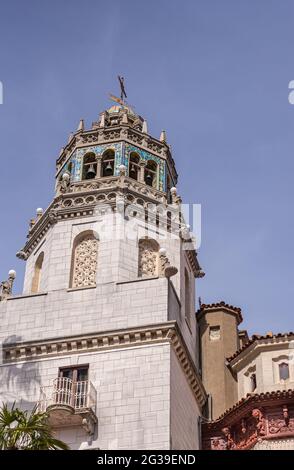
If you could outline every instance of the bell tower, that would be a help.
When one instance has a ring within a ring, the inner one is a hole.
[[[198,343],[195,310],[195,278],[203,277],[190,231],[183,218],[180,199],[176,187],[178,176],[164,130],[158,139],[149,135],[147,122],[120,98],[118,103],[103,111],[88,130],[81,119],[75,133],[70,134],[67,144],[61,150],[56,163],[55,195],[47,210],[38,209],[36,218],[31,220],[26,244],[16,255],[26,262],[23,295],[4,297],[0,304],[5,359],[0,373],[9,376],[9,371],[17,367],[22,380],[8,385],[0,398],[4,401],[19,401],[27,407],[37,406],[49,412],[51,424],[56,433],[73,448],[128,449],[195,449],[199,447],[198,423],[207,397],[198,372]],[[30,374],[25,374],[29,363]]]

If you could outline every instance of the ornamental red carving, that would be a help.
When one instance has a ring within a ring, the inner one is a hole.
[[[246,407],[245,413],[241,406],[234,409],[234,413],[230,417],[230,413],[219,420],[209,423],[203,425],[203,448],[214,450],[244,450],[253,448],[257,442],[264,440],[278,438],[294,438],[294,404],[281,404],[271,403],[271,406],[263,406],[262,408]]]

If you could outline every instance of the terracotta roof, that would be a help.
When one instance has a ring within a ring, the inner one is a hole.
[[[203,313],[204,311],[211,310],[225,309],[230,310],[234,312],[238,315],[238,321],[240,324],[243,320],[242,314],[241,312],[241,308],[230,305],[223,301],[221,301],[217,303],[207,304],[202,303],[199,309],[196,313],[199,314]]]
[[[227,358],[227,361],[230,362],[234,359],[242,352],[246,349],[252,344],[256,341],[261,340],[286,337],[285,338],[289,336],[293,336],[294,334],[293,332],[289,332],[287,333],[279,333],[275,334],[269,333],[265,335],[253,335],[248,342],[247,342],[238,350],[231,356]]]
[[[252,404],[256,404],[260,402],[280,400],[285,400],[294,399],[294,389],[289,389],[287,390],[280,390],[262,393],[252,393],[243,398],[230,408],[226,410],[223,414],[219,416],[216,420],[205,423],[208,428],[213,427],[217,425],[226,418],[228,418],[230,414],[234,414],[240,407],[244,405],[247,410],[247,405]]]

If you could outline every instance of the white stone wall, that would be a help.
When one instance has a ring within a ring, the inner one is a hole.
[[[293,353],[294,349],[290,347],[292,343],[288,341],[284,341],[276,344],[268,344],[263,346],[256,350],[255,354],[251,354],[242,361],[242,366],[238,373],[238,391],[239,399],[246,396],[246,394],[251,392],[250,387],[250,382],[249,377],[250,373],[255,372],[257,380],[257,387],[255,391],[257,393],[269,392],[279,390],[286,390],[294,388],[294,366]],[[278,367],[280,362],[285,362],[289,363],[289,369],[290,375],[289,380],[284,381],[279,379],[279,371]]]
[[[82,428],[74,427],[61,430],[57,434],[61,439],[66,441],[72,449],[92,448],[111,449],[169,449],[170,443],[170,344],[159,344],[155,345],[133,348],[128,348],[98,353],[74,355],[62,358],[22,363],[14,365],[0,367],[0,401],[11,403],[15,401],[25,409],[31,409],[39,399],[40,386],[50,385],[57,376],[59,367],[81,364],[89,364],[89,378],[97,390],[97,407],[98,427],[93,438],[90,438]]]
[[[188,450],[199,449],[199,417],[201,414],[198,405],[179,362],[173,350],[171,352],[171,448],[177,450]]]
[[[2,327],[1,336],[4,340],[12,335],[20,336],[22,341],[40,338],[63,336],[74,334],[164,322],[169,320],[167,292],[167,280],[163,278],[148,280],[138,278],[138,239],[144,236],[143,222],[139,221],[134,227],[133,239],[115,237],[111,242],[105,237],[105,229],[121,235],[120,219],[113,219],[113,215],[64,220],[54,225],[27,260],[24,284],[24,295],[30,295],[35,263],[40,252],[44,251],[44,260],[41,276],[40,291],[44,295],[21,298],[12,298],[6,305],[0,304],[0,315]],[[195,299],[195,280],[187,261],[186,253],[181,249],[181,241],[170,234],[165,235],[152,232],[148,235],[156,239],[161,247],[166,248],[169,261],[178,268],[178,274],[173,277],[171,281],[182,304],[181,314],[177,320],[193,360],[197,363],[196,336],[196,318],[194,313]],[[92,229],[99,237],[98,262],[96,281],[97,285],[96,289],[89,289],[70,291],[70,277],[73,246],[76,235]],[[191,321],[190,328],[186,321],[184,277],[186,267],[190,277]]]
[[[91,288],[72,291],[61,290],[42,295],[14,298],[0,304],[0,319],[1,323],[0,340],[7,342],[8,338],[16,334],[17,338],[10,341],[26,341],[68,336],[79,334],[104,331],[166,322],[168,315],[168,290],[167,279],[161,278],[135,282],[118,284],[112,283],[99,285],[95,288]]]
[[[8,343],[67,337],[77,335],[165,323],[175,315],[193,361],[197,364],[197,358],[194,278],[179,239],[162,238],[153,233],[160,246],[166,248],[169,261],[178,268],[178,274],[170,280],[183,307],[169,310],[168,283],[167,278],[138,279],[138,239],[144,235],[142,224],[137,227],[138,236],[133,239],[118,239],[111,241],[104,239],[105,219],[83,218],[59,222],[51,228],[27,261],[23,295],[0,303],[1,341]],[[46,386],[58,376],[58,367],[90,363],[90,378],[98,391],[97,414],[99,420],[98,433],[91,442],[81,428],[66,429],[59,433],[59,437],[67,441],[72,448],[98,447],[102,449],[169,449],[171,434],[174,448],[198,449],[198,422],[199,410],[193,394],[177,359],[167,343],[149,346],[123,349],[97,353],[66,356],[59,358],[1,366],[0,389],[0,401],[21,401],[23,408],[32,408],[38,399],[40,386]],[[98,234],[99,242],[96,288],[69,289],[73,242],[76,236],[89,229]],[[191,292],[191,327],[186,323],[184,304],[184,271],[186,266],[189,271]],[[40,291],[37,295],[30,295],[36,259],[42,250],[44,254]]]

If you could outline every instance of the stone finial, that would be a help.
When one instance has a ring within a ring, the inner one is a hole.
[[[9,278],[10,279],[15,280],[16,276],[16,271],[14,270],[10,270],[8,274]]]
[[[124,124],[128,124],[128,118],[127,113],[128,112],[124,111],[122,117],[122,123]]]
[[[162,248],[159,249],[159,255],[162,256],[166,256],[167,251],[166,250],[166,249],[162,247]]]
[[[166,249],[162,247],[162,248],[159,249],[159,275],[163,277],[169,278],[176,274],[177,274],[178,270],[175,266],[171,266],[168,258],[166,253],[167,253]]]
[[[148,132],[148,127],[147,122],[145,119],[143,122],[142,131],[143,133],[147,134]]]
[[[172,187],[170,190],[172,202],[174,204],[179,204],[181,203],[181,199],[179,195],[177,193],[177,189],[176,187]]]
[[[181,228],[180,234],[181,232],[181,236],[185,241],[186,239],[186,241],[191,239],[190,227],[191,226],[187,224],[183,224]]]
[[[71,131],[70,135],[69,133],[68,144],[70,143],[73,137],[73,133]]]
[[[105,113],[102,113],[100,123],[100,127],[105,127]]]
[[[62,176],[62,179],[66,181],[68,181],[70,178],[70,174],[66,171],[65,171]]]
[[[59,158],[60,158],[64,151],[64,147],[62,147],[59,154]]]
[[[79,132],[83,132],[84,130],[84,120],[82,119],[80,119],[79,124],[77,130]]]
[[[61,181],[58,183],[57,190],[58,193],[66,193],[68,190],[70,186],[70,175],[66,170],[62,175]]]
[[[6,299],[11,296],[13,287],[13,284],[16,277],[16,273],[14,270],[10,270],[8,274],[8,280],[2,281],[0,284],[0,301],[2,301]]]
[[[166,143],[166,131],[164,130],[162,130],[160,136],[160,141]]]
[[[37,208],[36,211],[37,219],[41,218],[43,214],[43,209],[41,208]]]
[[[126,166],[122,164],[120,164],[118,170],[119,168],[119,175],[121,176],[125,176],[126,174]]]

